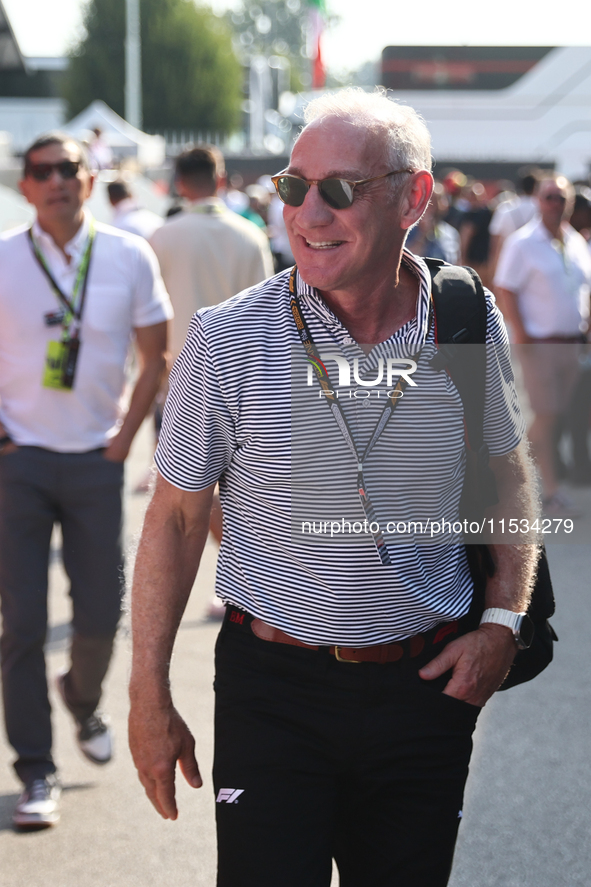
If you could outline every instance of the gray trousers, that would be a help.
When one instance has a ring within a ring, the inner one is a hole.
[[[8,739],[18,756],[14,768],[24,783],[56,771],[51,753],[52,733],[44,653],[47,625],[47,600],[49,549],[54,523],[62,525],[64,568],[69,578],[73,612],[73,632],[70,669],[66,677],[66,693],[71,711],[81,722],[98,707],[102,683],[108,667],[120,612],[123,587],[121,536],[123,466],[103,459],[102,449],[84,453],[60,453],[35,447],[21,447],[15,453],[0,456],[0,591],[3,627],[0,646],[5,723]]]

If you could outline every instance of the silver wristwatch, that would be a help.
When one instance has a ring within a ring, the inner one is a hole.
[[[523,650],[528,649],[531,645],[534,633],[534,626],[532,621],[525,611],[518,613],[510,610],[499,608],[490,608],[485,610],[481,618],[480,623],[491,623],[503,625],[511,629],[518,649]]]

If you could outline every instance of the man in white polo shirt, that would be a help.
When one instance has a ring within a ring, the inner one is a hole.
[[[8,738],[17,755],[14,769],[25,786],[13,818],[18,827],[43,827],[58,822],[59,784],[51,751],[52,734],[43,648],[47,629],[47,580],[49,547],[54,523],[61,524],[63,563],[69,578],[73,610],[71,665],[58,679],[59,693],[75,720],[78,745],[89,760],[102,765],[112,757],[109,724],[97,710],[119,617],[122,592],[121,501],[124,459],[157,390],[166,364],[167,324],[172,312],[153,252],[143,240],[98,223],[83,209],[94,183],[83,149],[69,137],[52,133],[37,140],[26,153],[21,191],[38,212],[33,227],[13,231],[0,237],[0,588],[3,622],[1,645],[4,710]],[[121,404],[127,357],[132,337],[137,345],[139,372],[126,412]]]
[[[513,342],[518,345],[524,380],[534,417],[528,432],[540,471],[544,494],[544,509],[548,517],[576,517],[576,508],[559,486],[554,465],[555,430],[560,416],[567,408],[579,372],[578,355],[587,327],[591,278],[591,259],[586,241],[567,222],[573,207],[574,189],[564,176],[552,175],[541,180],[538,190],[539,215],[509,237],[504,243],[495,275],[495,288],[503,311],[512,331]]]

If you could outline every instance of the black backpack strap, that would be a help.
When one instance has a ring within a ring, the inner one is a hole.
[[[468,509],[479,510],[498,501],[494,475],[488,463],[488,449],[485,444],[483,431],[486,376],[486,301],[482,284],[476,272],[469,268],[453,266],[436,259],[424,259],[432,276],[432,292],[436,337],[438,351],[430,363],[436,369],[446,369],[458,390],[463,403],[469,450],[469,456],[461,506],[465,514]],[[518,653],[509,673],[500,689],[504,690],[533,678],[551,662],[556,634],[547,619],[554,614],[554,595],[545,551],[543,546],[528,612],[535,625],[534,641],[529,649]],[[468,544],[465,549],[474,583],[474,593],[469,615],[476,629],[484,606],[487,577],[494,574],[494,564],[487,544]],[[474,499],[470,494],[471,489],[479,487],[481,493]],[[476,469],[470,478],[470,460]]]
[[[467,343],[482,344],[486,343],[487,319],[486,302],[483,288],[480,278],[474,270],[468,267],[451,265],[438,259],[424,258],[432,278],[432,292],[434,304],[437,342],[443,344],[454,344]]]
[[[478,275],[469,268],[450,265],[434,259],[426,259],[432,279],[432,297],[434,312],[435,336],[439,351],[430,363],[436,370],[447,369],[460,394],[464,408],[468,442],[471,449],[477,453],[483,444],[484,396],[486,377],[486,356],[484,347],[461,347],[470,345],[481,346],[485,345],[487,318],[484,291]]]
[[[437,370],[445,369],[449,374],[460,395],[463,405],[468,446],[476,457],[479,492],[482,503],[485,507],[498,501],[494,476],[489,466],[489,452],[483,438],[486,374],[486,348],[487,309],[483,286],[478,275],[470,268],[450,265],[439,260],[427,258],[426,263],[432,276],[432,296],[434,313],[435,333],[438,350],[430,364]]]

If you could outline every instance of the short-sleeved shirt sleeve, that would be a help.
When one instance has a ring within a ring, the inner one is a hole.
[[[226,403],[199,315],[193,317],[184,347],[171,373],[170,384],[155,461],[160,474],[173,485],[184,490],[197,492],[215,484],[228,466],[235,446],[235,428],[231,413]]]
[[[507,209],[502,203],[495,209],[489,227],[489,233],[492,235],[497,235],[502,234],[504,217],[506,215]]]
[[[502,246],[496,271],[494,283],[496,287],[500,287],[514,293],[518,294],[522,288],[527,274],[527,265],[523,259],[521,243],[521,239],[512,235],[506,240]]]
[[[134,258],[136,263],[132,313],[132,324],[134,328],[151,326],[173,317],[173,309],[161,275],[159,264],[154,251],[146,241],[138,236],[132,239],[136,248]]]
[[[509,340],[503,319],[492,294],[486,290],[487,304],[487,367],[483,435],[492,456],[504,455],[516,448],[523,438],[526,430],[524,418],[519,403],[511,361]]]

